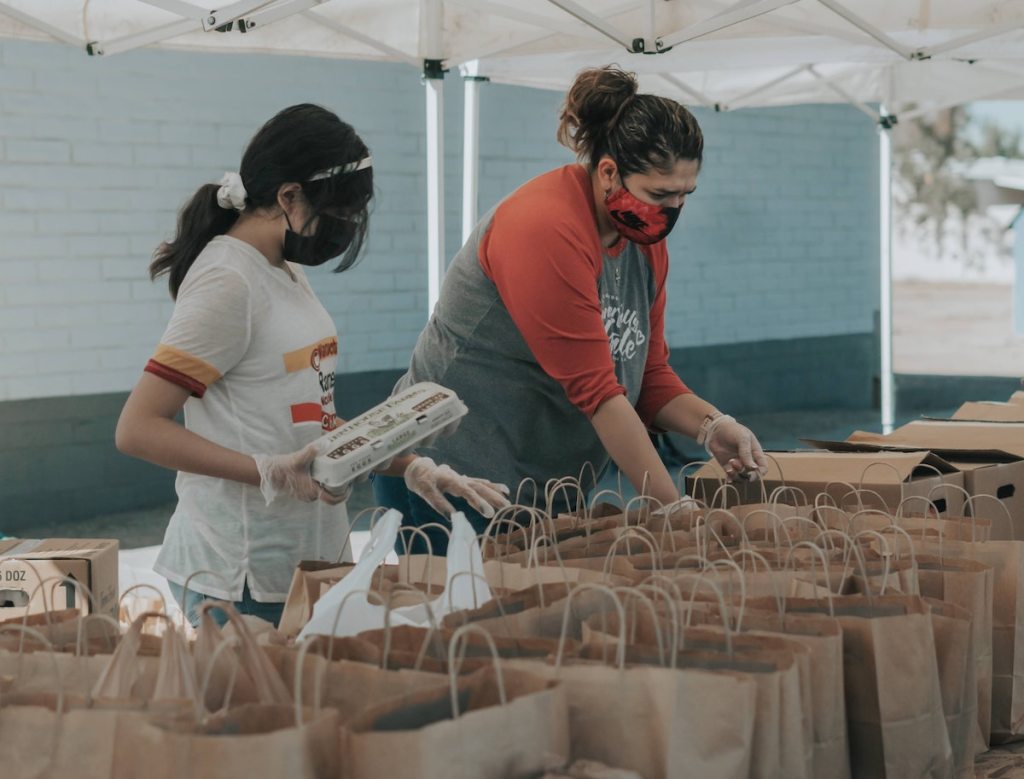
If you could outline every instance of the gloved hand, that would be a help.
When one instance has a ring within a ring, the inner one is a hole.
[[[751,430],[738,422],[732,416],[724,415],[713,420],[704,444],[708,454],[723,466],[728,482],[739,479],[758,480],[767,470],[768,462],[759,443]]]
[[[331,505],[335,505],[345,502],[351,493],[351,485],[347,485],[341,494],[333,494],[325,490],[312,478],[311,471],[312,462],[319,453],[315,442],[291,454],[275,455],[253,454],[260,477],[260,490],[268,506],[280,495],[286,495],[305,502],[320,500]]]
[[[409,490],[422,498],[433,508],[444,516],[449,517],[455,510],[451,503],[444,497],[445,493],[463,498],[476,510],[486,518],[493,518],[496,509],[509,505],[508,499],[509,489],[506,485],[493,483],[483,479],[467,477],[456,472],[447,465],[438,465],[429,457],[418,457],[409,464],[404,473],[404,481]]]

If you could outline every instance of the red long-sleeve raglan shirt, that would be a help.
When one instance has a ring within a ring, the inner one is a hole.
[[[470,414],[454,437],[437,442],[434,455],[459,470],[514,485],[527,476],[539,481],[577,473],[585,460],[603,468],[608,459],[589,420],[605,400],[624,394],[647,426],[672,398],[690,391],[669,366],[664,334],[668,256],[663,242],[643,247],[623,239],[610,249],[601,246],[589,172],[580,165],[570,165],[545,174],[520,187],[484,218],[450,266],[435,313],[416,345],[409,372],[399,386],[422,380],[434,380],[455,390],[469,404]]]

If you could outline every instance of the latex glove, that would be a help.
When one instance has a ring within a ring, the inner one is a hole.
[[[347,484],[341,494],[333,494],[325,490],[311,477],[311,464],[319,452],[315,441],[299,451],[282,455],[253,454],[260,476],[260,490],[268,506],[278,497],[284,495],[306,502],[311,502],[320,500],[331,505],[336,505],[345,502],[351,492],[351,486]]]
[[[768,464],[760,444],[751,430],[738,422],[732,416],[724,415],[714,420],[704,444],[708,454],[723,466],[728,481],[734,481],[738,479],[757,480],[766,473]]]
[[[508,499],[509,489],[506,485],[493,483],[483,479],[467,477],[456,472],[447,465],[437,465],[430,457],[418,457],[409,464],[404,473],[404,481],[409,490],[422,498],[433,508],[444,516],[449,517],[455,510],[451,503],[445,498],[445,493],[463,498],[477,511],[486,518],[493,518],[496,509],[509,505]]]

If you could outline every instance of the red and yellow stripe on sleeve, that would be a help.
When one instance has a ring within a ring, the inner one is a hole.
[[[221,374],[214,366],[202,359],[169,345],[159,344],[155,353],[146,366],[144,370],[190,391],[193,396],[201,398],[209,385],[221,378]]]

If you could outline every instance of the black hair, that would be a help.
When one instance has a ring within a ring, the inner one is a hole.
[[[285,183],[298,182],[310,207],[310,222],[328,210],[355,223],[355,234],[333,271],[341,272],[355,265],[366,237],[370,201],[373,195],[372,167],[310,181],[313,176],[335,167],[357,162],[370,154],[368,148],[353,128],[331,111],[313,104],[299,104],[282,110],[262,126],[249,143],[242,157],[239,173],[246,192],[246,209],[276,207],[279,188]],[[218,184],[204,184],[179,212],[175,238],[160,245],[149,268],[151,279],[166,273],[172,298],[176,296],[188,270],[211,239],[227,232],[239,217],[237,210],[219,207],[217,200]],[[309,225],[296,226],[299,232]]]
[[[703,155],[703,136],[697,120],[690,111],[674,100],[649,94],[639,94],[636,76],[613,66],[581,70],[568,92],[561,110],[557,137],[560,143],[576,153],[579,159],[593,169],[606,154],[616,161],[622,176],[644,172],[652,167],[668,172],[677,160],[695,160],[700,165]]]

